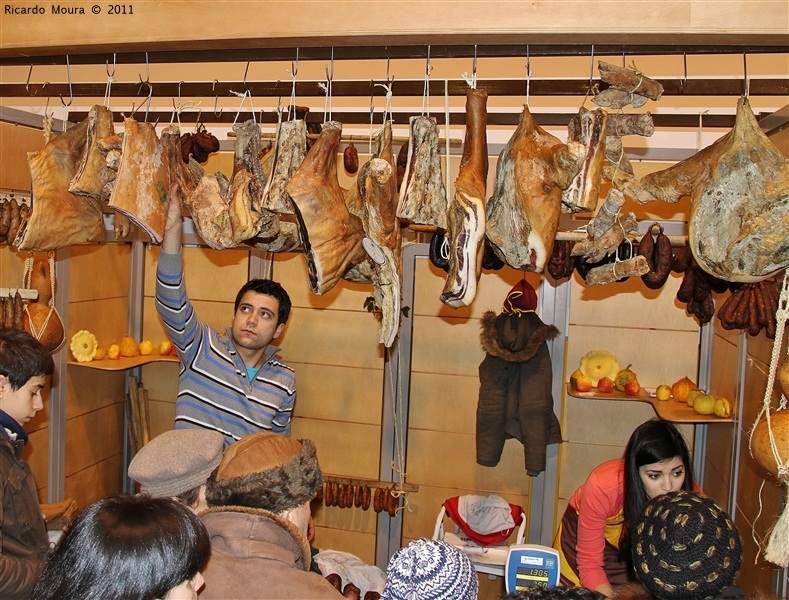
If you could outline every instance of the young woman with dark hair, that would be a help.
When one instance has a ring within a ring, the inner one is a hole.
[[[580,585],[607,595],[612,595],[614,585],[623,584],[630,580],[629,551],[629,532],[637,521],[645,504],[652,498],[673,491],[699,489],[695,487],[689,451],[684,439],[673,424],[660,420],[650,420],[640,425],[630,437],[623,458],[611,460],[595,468],[586,481],[573,495],[563,517],[554,545],[562,556],[561,565],[562,585]]]
[[[67,598],[74,600],[173,600],[196,599],[203,582],[200,572],[210,553],[210,541],[201,520],[185,506],[171,498],[153,498],[142,494],[135,496],[112,496],[95,502],[81,513],[56,547],[33,591],[32,598],[39,600],[53,600]]]

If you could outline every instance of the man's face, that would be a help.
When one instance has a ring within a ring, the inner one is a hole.
[[[28,423],[39,411],[43,409],[43,401],[41,393],[47,382],[47,376],[34,376],[17,390],[12,390],[12,386],[5,376],[0,376],[0,408],[20,424]]]
[[[231,329],[234,343],[238,346],[250,350],[257,350],[265,348],[270,342],[281,334],[285,324],[277,324],[279,304],[277,299],[269,295],[256,293],[252,291],[247,291],[242,298],[234,315]]]

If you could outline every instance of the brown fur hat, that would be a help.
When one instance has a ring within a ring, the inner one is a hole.
[[[280,513],[300,506],[313,499],[317,490],[323,486],[322,472],[318,462],[314,443],[310,440],[296,440],[280,434],[269,432],[262,432],[246,436],[227,449],[218,467],[208,480],[206,486],[206,498],[209,506],[242,506],[267,510],[274,513]]]

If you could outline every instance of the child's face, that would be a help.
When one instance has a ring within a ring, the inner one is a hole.
[[[41,393],[46,384],[47,376],[34,376],[19,389],[13,390],[11,384],[5,376],[0,376],[0,408],[20,424],[24,424],[33,418],[37,412],[43,409],[43,401]]]

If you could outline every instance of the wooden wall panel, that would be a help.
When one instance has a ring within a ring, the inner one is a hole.
[[[41,130],[0,121],[0,187],[5,189],[18,190],[31,190],[31,178],[27,160],[27,152],[37,151],[45,145]]]

